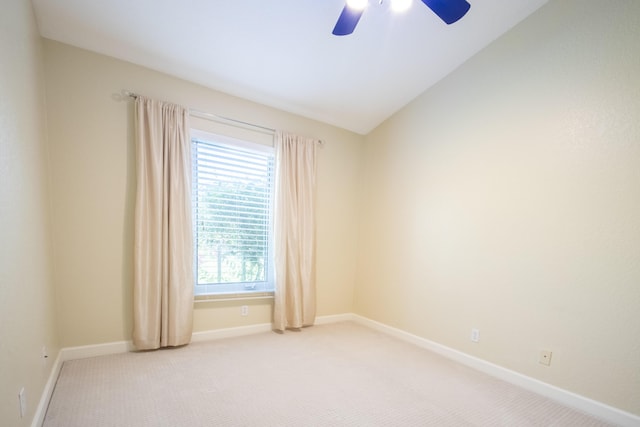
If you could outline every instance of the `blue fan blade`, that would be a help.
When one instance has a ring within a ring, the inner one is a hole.
[[[465,15],[470,8],[470,4],[465,0],[421,0],[427,6],[439,17],[447,24],[451,24],[457,21]]]
[[[364,11],[365,10],[353,10],[346,6],[345,6],[340,15],[333,30],[333,34],[337,36],[347,35],[352,33],[355,29],[356,26]]]

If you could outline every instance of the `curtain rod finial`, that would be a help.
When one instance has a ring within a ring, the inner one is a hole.
[[[126,90],[122,90],[122,92],[121,92],[123,96],[134,98],[134,99],[138,98],[139,95],[136,93]]]

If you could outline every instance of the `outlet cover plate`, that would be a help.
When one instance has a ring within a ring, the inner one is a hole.
[[[552,352],[547,350],[543,350],[541,351],[540,352],[539,359],[539,363],[546,366],[550,366],[552,354]]]

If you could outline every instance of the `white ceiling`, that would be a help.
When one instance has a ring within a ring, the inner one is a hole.
[[[342,0],[33,0],[40,33],[44,37],[121,59],[163,72],[230,94],[334,125],[362,134],[367,133],[410,101],[545,3],[547,0],[469,0],[472,8],[459,22],[447,26],[419,0],[414,0],[410,10],[400,15],[392,14],[386,1],[371,0],[353,35],[338,37],[330,34],[344,5]]]

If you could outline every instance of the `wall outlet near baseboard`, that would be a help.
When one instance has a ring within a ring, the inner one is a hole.
[[[539,359],[539,363],[543,365],[550,366],[552,352],[547,350],[544,350],[540,351]]]
[[[472,342],[479,342],[479,329],[473,328],[472,328],[471,332],[471,336],[470,338]]]
[[[242,307],[241,305],[241,316],[248,316],[249,310],[248,306],[247,305],[243,305]]]

